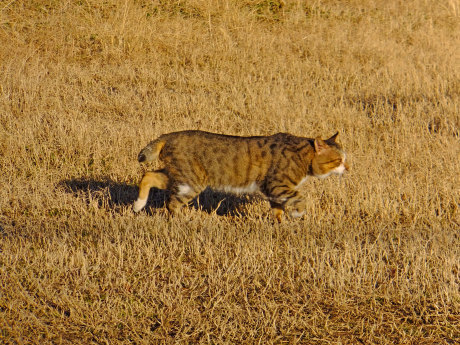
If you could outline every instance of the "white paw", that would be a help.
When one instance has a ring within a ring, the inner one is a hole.
[[[296,210],[295,210],[290,213],[291,217],[296,218],[302,217],[305,213],[305,211],[301,212],[300,212]]]
[[[133,207],[133,211],[137,213],[138,212],[144,208],[147,202],[147,199],[140,199],[138,198],[134,203]]]

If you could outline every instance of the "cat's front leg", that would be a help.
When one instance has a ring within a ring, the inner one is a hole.
[[[280,203],[272,200],[270,200],[270,205],[272,209],[275,219],[280,223],[281,223],[284,212],[284,202]]]
[[[306,212],[305,201],[301,194],[297,190],[287,189],[283,193],[276,197],[271,199],[271,205],[276,217],[279,222],[284,212],[286,207],[289,207],[289,216],[293,218],[298,218],[303,216]]]
[[[290,213],[289,213],[292,218],[299,218],[306,214],[305,207],[296,206],[292,211],[291,209]]]
[[[290,206],[291,210],[288,214],[293,218],[299,218],[303,216],[306,212],[305,210],[306,208],[305,201],[303,197],[297,191],[297,193],[288,199],[286,203],[286,206]]]
[[[275,217],[280,223],[284,213],[285,207],[291,199],[296,199],[299,193],[285,184],[281,184],[277,181],[274,183],[267,183],[262,190],[269,200],[272,209]]]

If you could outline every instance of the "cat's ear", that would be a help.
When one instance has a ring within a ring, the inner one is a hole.
[[[319,137],[315,139],[314,143],[314,147],[317,154],[321,154],[323,151],[329,147],[327,143]]]
[[[331,143],[335,143],[335,141],[339,133],[338,130],[333,136],[326,140],[326,142]]]

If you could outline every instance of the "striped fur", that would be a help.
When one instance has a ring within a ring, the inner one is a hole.
[[[139,196],[134,205],[134,211],[138,212],[146,205],[149,191],[151,187],[171,190],[171,196],[167,206],[169,211],[173,213],[208,187],[218,190],[233,193],[252,193],[260,191],[267,197],[278,221],[280,222],[286,206],[293,206],[292,216],[302,215],[304,207],[297,189],[309,176],[325,177],[333,173],[340,174],[349,169],[345,161],[345,154],[335,140],[338,133],[326,140],[299,137],[285,133],[280,133],[269,136],[244,137],[223,135],[200,131],[182,131],[165,134],[150,143],[139,153],[138,159],[141,163],[158,159],[163,165],[162,169],[146,173],[139,184]]]

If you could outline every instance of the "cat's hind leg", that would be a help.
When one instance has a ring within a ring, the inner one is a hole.
[[[159,189],[166,189],[168,184],[169,178],[163,171],[159,170],[159,171],[150,172],[146,172],[143,177],[139,185],[139,194],[137,200],[134,202],[133,209],[136,213],[143,209],[147,203],[149,192],[152,187]]]
[[[167,207],[171,215],[178,212],[182,207],[187,205],[192,199],[199,195],[201,191],[185,183],[177,183],[172,189],[172,193],[168,203]]]

